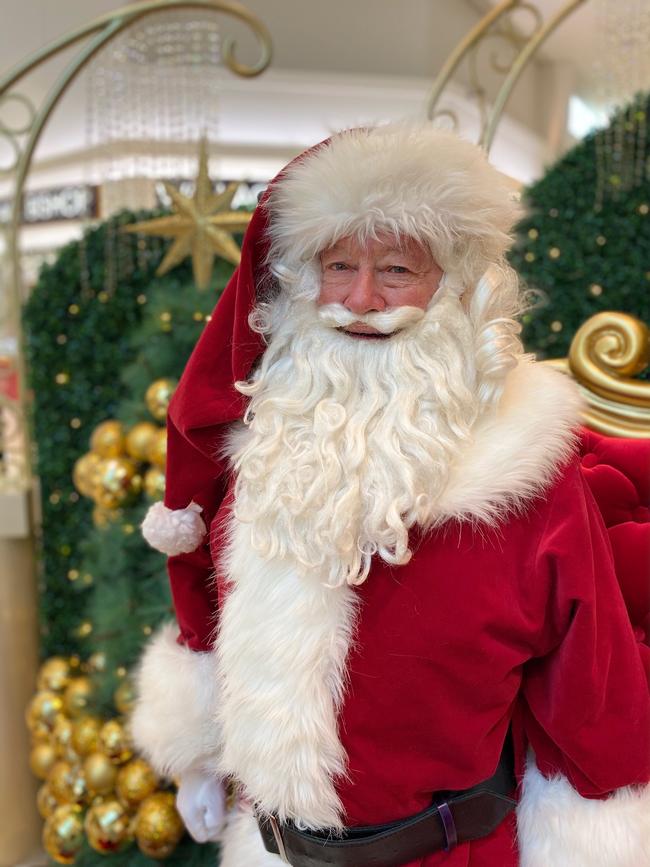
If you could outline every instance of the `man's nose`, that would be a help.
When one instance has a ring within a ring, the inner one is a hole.
[[[381,285],[375,270],[369,267],[362,266],[357,269],[348,288],[348,294],[343,303],[350,312],[361,315],[369,312],[385,310],[386,303],[381,292]]]

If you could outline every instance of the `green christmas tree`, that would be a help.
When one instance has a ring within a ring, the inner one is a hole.
[[[650,324],[650,150],[646,149],[650,136],[650,97],[641,94],[613,116],[608,129],[591,134],[548,170],[542,178],[525,191],[524,201],[529,213],[517,228],[517,241],[511,256],[512,263],[528,286],[543,292],[543,301],[525,317],[524,337],[527,347],[541,358],[566,356],[572,337],[583,322],[600,311],[611,310],[629,313]]]
[[[234,267],[218,259],[207,291],[197,290],[188,260],[163,277],[154,274],[166,244],[160,240],[125,234],[121,229],[137,220],[160,215],[124,212],[87,233],[82,241],[66,245],[54,264],[44,267],[24,312],[37,461],[43,501],[40,578],[43,657],[49,657],[40,676],[38,693],[30,710],[30,724],[55,747],[54,765],[40,753],[42,777],[49,773],[39,796],[39,808],[53,819],[46,820],[46,849],[62,864],[72,850],[75,864],[90,867],[109,862],[118,867],[152,865],[164,854],[169,867],[214,865],[215,847],[197,845],[186,836],[179,842],[178,817],[168,813],[174,797],[161,791],[149,797],[149,821],[162,820],[174,840],[169,852],[137,839],[142,851],[132,842],[128,829],[139,806],[135,802],[120,814],[112,791],[132,765],[129,744],[122,745],[121,713],[127,713],[133,694],[128,675],[150,633],[172,612],[164,556],[148,547],[137,530],[147,507],[164,492],[162,462],[137,453],[147,438],[137,435],[128,455],[129,431],[155,432],[158,445],[164,440],[165,403]],[[92,476],[93,499],[78,492],[73,482],[74,467],[88,450],[93,432],[105,425],[127,436],[114,457],[96,458],[102,468]],[[129,472],[115,488],[115,466]],[[100,794],[105,802],[93,812],[92,797]],[[56,833],[74,837],[75,828],[79,839],[62,843]],[[109,792],[97,789],[117,774]],[[87,839],[82,829],[85,814]]]

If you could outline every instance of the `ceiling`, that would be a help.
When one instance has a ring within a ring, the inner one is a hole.
[[[219,127],[211,166],[219,177],[268,178],[295,153],[339,128],[408,116],[422,116],[431,84],[450,52],[497,0],[244,0],[244,5],[265,22],[271,32],[274,54],[271,69],[258,79],[246,80],[224,73],[218,100]],[[576,94],[593,103],[606,102],[617,87],[650,87],[648,68],[650,29],[650,0],[585,0],[548,40],[523,73],[509,101],[490,158],[505,173],[525,183],[534,178],[571,143],[566,132],[566,111],[569,97]],[[89,118],[104,111],[87,81],[91,76],[80,76],[52,115],[37,149],[27,186],[36,189],[93,180],[91,174],[108,166],[89,146]],[[121,6],[117,0],[23,0],[13,5],[0,30],[0,76],[44,46]],[[73,54],[70,50],[36,69],[17,88],[38,106]],[[224,14],[218,17],[222,33],[236,37],[240,60],[254,62],[258,49],[247,28]],[[481,83],[491,97],[496,93],[497,76],[489,71],[490,55],[503,56],[504,43],[492,42],[482,49]],[[465,71],[455,79],[449,97],[458,113],[467,113],[469,88]],[[25,246],[51,248],[68,237],[54,238],[55,231],[73,231],[53,224],[40,239],[23,232]],[[567,0],[532,0],[548,20]],[[141,138],[139,164],[150,158],[156,135]],[[519,12],[515,20],[521,29],[530,29],[531,17]],[[0,202],[12,189],[0,172]],[[0,170],[3,164],[3,147],[8,147],[0,135]],[[6,120],[7,107],[0,106],[0,122]],[[138,110],[125,105],[124,115]]]
[[[325,83],[335,91],[337,81],[347,80],[346,100],[358,82],[360,105],[372,89],[374,101],[387,81],[393,86],[404,80],[412,102],[414,93],[424,94],[451,50],[497,0],[327,0],[246,0],[245,5],[266,23],[272,35],[274,50],[272,71],[291,77],[304,89],[304,82]],[[643,40],[646,33],[650,37],[650,0],[585,0],[549,39],[522,76],[506,108],[510,116],[536,136],[550,143],[549,158],[557,155],[565,145],[566,107],[570,95],[578,94],[588,101],[607,101],[609,91],[623,81],[643,87],[650,55]],[[119,7],[117,0],[21,0],[0,32],[1,73],[55,39]],[[56,152],[83,133],[86,91],[79,81],[62,103],[54,123],[58,138]],[[19,88],[38,105],[70,53],[42,65]],[[222,15],[223,31],[236,37],[242,59],[252,61],[256,56],[256,44],[245,27]],[[547,19],[565,4],[567,0],[532,0]],[[496,91],[495,75],[482,70],[488,93]],[[515,19],[523,30],[530,26],[530,17],[520,11]],[[47,153],[48,134],[37,153],[37,160]],[[483,54],[504,48],[493,43]],[[459,86],[467,86],[463,74],[458,79]]]
[[[334,0],[324,3],[314,0],[247,0],[245,5],[265,21],[272,33],[275,51],[274,67],[282,69],[333,70],[350,73],[433,77],[450,50],[479,18],[482,11],[498,0]],[[546,61],[570,66],[578,88],[585,91],[592,89],[601,67],[605,38],[601,30],[617,20],[641,17],[644,6],[648,16],[650,5],[646,0],[585,0],[549,39],[540,55]],[[49,0],[23,0],[13,5],[11,17],[0,30],[0,56],[5,70],[57,37],[120,6],[116,0],[66,0],[54,3]],[[532,0],[547,19],[565,4],[567,0]],[[524,29],[530,25],[531,17],[520,11],[515,18]],[[241,30],[243,44],[251,55],[250,41]],[[606,48],[611,56],[614,40],[609,37]],[[629,51],[629,45],[621,44],[621,51]],[[613,64],[620,63],[621,58],[611,57]]]

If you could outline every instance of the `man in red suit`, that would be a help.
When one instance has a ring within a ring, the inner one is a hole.
[[[139,701],[132,721],[136,742],[158,770],[179,780],[179,807],[196,839],[222,838],[222,867],[322,867],[648,867],[650,863],[650,705],[643,653],[619,588],[610,540],[579,457],[579,393],[566,377],[523,354],[516,317],[522,308],[517,280],[505,257],[518,208],[503,180],[475,146],[431,127],[391,126],[345,132],[300,156],[276,178],[259,204],[243,243],[242,260],[191,357],[169,409],[166,503],[153,506],[142,528],[149,541],[167,554],[178,623],[162,630],[146,650],[139,673]],[[223,781],[235,785],[237,802],[224,816]]]

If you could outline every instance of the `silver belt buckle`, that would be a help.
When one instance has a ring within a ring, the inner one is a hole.
[[[285,863],[290,864],[287,857],[283,841],[280,827],[274,815],[270,815],[269,820],[281,860]]]

